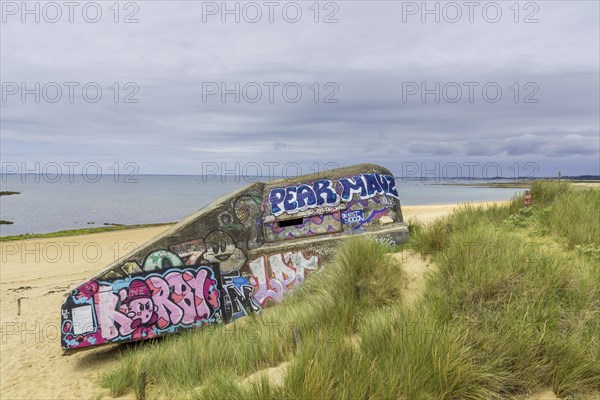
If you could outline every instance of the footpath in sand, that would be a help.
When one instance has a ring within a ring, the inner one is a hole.
[[[48,399],[93,398],[102,392],[97,383],[99,373],[114,364],[118,346],[112,346],[63,356],[60,344],[60,308],[66,291],[120,257],[169,228],[169,226],[156,227],[55,238],[25,240],[1,243],[0,282],[0,399]],[[457,205],[440,205],[436,206],[403,206],[404,220],[415,217],[426,223],[451,212]],[[423,275],[417,270],[426,266],[424,262],[411,258],[409,271],[414,279],[413,286],[420,287]],[[19,314],[19,298],[21,306]]]

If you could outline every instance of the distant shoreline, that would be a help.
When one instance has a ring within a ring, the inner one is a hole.
[[[169,222],[165,223],[138,224],[130,225],[112,225],[100,227],[69,230],[64,230],[46,233],[28,234],[12,235],[0,237],[0,242],[15,241],[31,239],[39,239],[60,237],[75,236],[87,234],[91,234],[109,232],[136,229],[150,228],[155,227],[171,225],[175,224],[177,222]]]
[[[431,183],[431,185],[452,186],[469,187],[492,188],[530,188],[532,184],[536,180],[526,180],[522,181],[500,182],[488,182],[466,183]],[[577,180],[563,179],[563,181],[573,184],[580,187],[588,187],[593,188],[600,184],[600,180]]]
[[[482,182],[476,183],[433,183],[430,185],[449,186],[469,187],[492,188],[531,188],[531,181],[522,181],[520,182],[500,182],[480,183]]]

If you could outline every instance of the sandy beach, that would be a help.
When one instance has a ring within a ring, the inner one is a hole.
[[[60,308],[64,294],[67,290],[123,255],[169,228],[169,226],[99,233],[68,237],[26,240],[1,243],[1,266],[0,285],[1,291],[0,314],[2,339],[0,346],[1,361],[0,380],[0,397],[8,399],[43,399],[93,398],[103,392],[97,385],[98,373],[113,365],[118,347],[114,346],[63,356],[60,344]],[[403,206],[404,219],[417,218],[424,222],[428,222],[451,212],[458,205]]]
[[[444,205],[428,205],[406,206],[402,206],[403,217],[405,221],[409,221],[412,218],[416,218],[423,222],[428,223],[440,217],[447,215],[461,204],[446,204]],[[508,201],[497,201],[495,202],[485,202],[469,203],[472,204],[487,206],[508,203]]]

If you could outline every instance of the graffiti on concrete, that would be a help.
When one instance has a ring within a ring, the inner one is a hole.
[[[196,265],[200,263],[202,259],[202,255],[206,252],[206,247],[203,239],[193,239],[174,245],[170,246],[170,250],[175,253],[181,258],[185,265]]]
[[[218,268],[213,266],[197,266],[178,270],[174,268],[161,272],[153,272],[142,276],[130,277],[111,282],[95,281],[86,282],[74,291],[63,307],[62,339],[67,348],[77,348],[110,342],[150,339],[167,332],[174,332],[181,328],[201,326],[221,321],[221,293]]]
[[[262,307],[269,299],[277,303],[281,302],[285,294],[291,290],[296,286],[304,282],[306,271],[319,269],[319,256],[310,256],[306,257],[302,252],[289,252],[267,256],[261,256],[251,261],[249,265],[253,275],[250,279],[250,284],[255,287],[254,298]]]
[[[238,270],[243,266],[246,259],[246,257],[243,251],[237,247],[232,238],[225,232],[217,230],[210,233],[205,239],[206,251],[203,255],[203,259],[211,263],[219,263],[221,271],[226,272]]]
[[[347,233],[357,233],[364,232],[366,228],[374,223],[380,218],[390,214],[391,210],[387,203],[387,196],[376,196],[369,199],[354,199],[348,203],[348,208],[342,215],[344,226],[344,231]],[[344,219],[344,214],[346,215],[346,219]]]
[[[342,210],[346,209],[347,207],[346,203],[342,203],[334,206],[328,206],[308,209],[294,214],[292,215],[296,218],[301,218],[308,217],[316,215],[321,215],[332,214]],[[270,223],[275,221],[276,219],[274,215],[267,215],[263,218],[265,223]]]
[[[348,211],[344,212],[341,214],[343,223],[346,224],[353,224],[362,222],[364,219],[364,210],[357,210],[353,211]]]
[[[234,320],[280,302],[322,264],[333,256],[338,240],[345,235],[367,233],[377,234],[385,224],[385,233],[393,232],[393,240],[402,243],[408,232],[401,224],[402,217],[396,184],[390,171],[374,165],[364,165],[332,171],[317,178],[313,175],[273,184],[255,183],[204,208],[121,260],[115,262],[86,282],[73,289],[62,305],[62,346],[67,349],[77,349],[99,344],[149,339],[184,329]],[[323,235],[317,239],[309,238],[315,235]],[[290,239],[294,241],[272,243]]]
[[[222,275],[223,299],[223,320],[228,321],[255,313],[262,309],[255,301],[253,295],[254,290],[247,277],[241,276],[237,271]]]
[[[174,255],[182,260],[180,264],[176,265],[173,260],[167,259],[166,262],[160,254],[152,259],[151,264],[153,265],[157,262],[170,264],[174,266],[189,265],[195,265],[199,263],[219,263],[221,271],[225,272],[238,270],[244,265],[246,258],[244,251],[237,247],[234,241],[230,235],[220,230],[212,231],[206,238],[195,239],[170,246],[169,248]],[[144,264],[145,266],[148,261],[148,257]],[[157,259],[161,261],[153,261]]]
[[[269,195],[269,200],[272,214],[277,216],[286,212],[290,214],[305,210],[309,208],[335,205],[339,204],[339,197],[334,188],[334,183],[332,180],[324,179],[312,183],[311,185],[304,184],[271,189]]]
[[[71,349],[82,348],[98,344],[149,339],[186,328],[191,328],[221,322],[226,322],[258,312],[270,300],[278,304],[287,293],[303,283],[308,272],[319,269],[319,255],[306,256],[303,252],[288,252],[259,257],[249,263],[251,274],[243,275],[236,271],[221,274],[220,269],[213,265],[189,266],[186,262],[202,242],[193,240],[180,244],[178,249],[182,251],[181,256],[164,249],[153,251],[146,257],[142,268],[138,266],[139,274],[110,282],[99,280],[89,281],[76,288],[63,306],[62,340],[65,347]],[[129,269],[136,263],[129,261]],[[213,251],[216,257],[220,251]]]
[[[295,214],[312,208],[328,206],[335,206],[343,202],[350,202],[356,193],[360,199],[364,200],[379,195],[388,195],[398,198],[398,194],[394,177],[390,175],[384,175],[376,173],[366,173],[352,177],[338,179],[336,183],[328,179],[319,180],[311,183],[292,186],[272,188],[269,193],[269,202],[271,214],[276,217],[284,213]]]
[[[281,226],[278,222],[270,223],[265,223],[264,227],[266,239],[270,241],[282,239],[293,239],[303,237],[307,237],[322,234],[333,233],[341,231],[341,222],[339,212],[335,212],[335,213],[323,215],[315,215],[305,218],[297,225]]]
[[[254,196],[244,195],[238,197],[235,201],[233,206],[235,215],[241,223],[247,235],[247,245],[248,249],[254,249],[259,247],[264,243],[261,226],[262,222],[260,217],[261,199],[259,196]]]
[[[174,267],[183,267],[183,262],[180,257],[173,253],[167,250],[158,250],[153,252],[148,255],[143,263],[143,270],[149,272],[151,271],[168,269]]]
[[[353,199],[353,194],[358,194],[360,199],[368,199],[378,195],[382,195],[384,194],[399,198],[394,177],[390,175],[384,175],[376,173],[368,173],[350,178],[340,178],[338,181],[341,186],[341,201],[347,202]]]
[[[382,237],[377,237],[375,238],[375,242],[385,245],[392,248],[396,246],[397,244],[395,240],[389,234]]]

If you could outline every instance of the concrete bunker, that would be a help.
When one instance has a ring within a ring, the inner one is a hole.
[[[334,255],[336,246],[350,235],[367,235],[390,243],[400,244],[407,240],[408,230],[403,221],[399,196],[393,175],[385,168],[372,164],[362,164],[345,168],[266,183],[255,183],[224,196],[186,218],[162,234],[108,266],[93,277],[69,291],[61,308],[61,345],[66,350],[84,349],[103,344],[142,340],[216,323],[226,323],[276,304]]]

